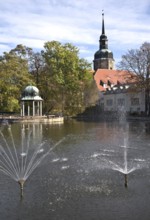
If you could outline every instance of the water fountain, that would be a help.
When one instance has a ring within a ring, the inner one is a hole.
[[[33,172],[46,156],[58,146],[64,139],[64,138],[54,144],[50,143],[50,146],[46,141],[34,146],[33,139],[31,142],[31,137],[32,131],[27,130],[26,132],[24,128],[22,128],[21,135],[22,142],[21,144],[21,148],[16,146],[11,129],[12,128],[9,124],[5,130],[6,134],[4,134],[1,130],[0,133],[1,138],[0,143],[0,171],[7,175],[19,183],[20,189],[20,193],[21,199],[23,196],[23,191],[24,185],[27,179]],[[6,137],[7,134],[7,139]]]
[[[108,147],[104,145],[104,146],[100,144],[100,147],[99,152],[95,152],[95,153],[91,155],[92,160],[94,160],[94,166],[98,166],[99,169],[111,169],[120,172],[124,177],[124,185],[127,189],[128,185],[128,178],[129,174],[138,169],[140,169],[147,166],[146,160],[138,157],[134,155],[136,148],[135,146],[132,146],[133,140],[131,144],[130,142],[130,138],[129,123],[127,123],[126,117],[126,113],[123,108],[119,110],[118,117],[118,121],[115,128],[114,127],[115,132],[112,136]]]
[[[135,167],[129,168],[128,165],[127,155],[128,139],[129,138],[128,134],[129,128],[127,124],[126,123],[126,112],[123,106],[122,105],[119,109],[118,114],[119,112],[118,117],[120,126],[123,139],[123,146],[121,146],[124,150],[123,154],[124,158],[124,160],[123,167],[120,167],[117,163],[113,166],[111,167],[115,170],[119,170],[118,171],[124,174],[124,186],[127,187],[128,185],[128,174],[135,170],[137,168]]]
[[[149,154],[150,144],[150,134],[145,133],[145,123],[133,122],[126,123],[126,127],[121,127],[118,121],[110,122],[91,123],[75,122],[69,122],[62,125],[52,125],[37,123],[32,127],[33,124],[26,123],[22,130],[22,123],[13,123],[11,127],[19,162],[19,167],[26,167],[25,170],[30,166],[30,162],[35,150],[38,152],[34,161],[34,164],[48,151],[51,144],[47,140],[51,139],[55,142],[63,137],[67,137],[64,142],[49,155],[45,158],[24,183],[24,175],[17,177],[14,181],[4,176],[2,172],[0,174],[0,200],[1,208],[0,213],[1,219],[10,219],[12,220],[29,218],[27,220],[40,219],[84,219],[88,220],[95,219],[112,219],[112,215],[116,219],[123,219],[134,220],[132,213],[134,212],[135,219],[149,219],[150,213],[149,207],[150,199],[148,195],[149,189],[149,176],[150,158]],[[16,158],[12,142],[9,134],[8,128],[4,124],[3,134],[7,141],[16,163],[15,167],[18,167]],[[10,157],[6,144],[0,134],[0,144],[4,148],[0,147],[0,161],[2,160],[3,148]],[[25,198],[20,202],[15,194],[23,196],[23,185]],[[1,169],[5,170],[4,165],[0,162]],[[30,146],[27,154],[28,142]],[[21,142],[21,137],[26,140]],[[11,165],[9,169],[14,170]],[[24,161],[22,166],[21,160]],[[32,164],[30,171],[34,165]],[[10,187],[8,191],[8,183]],[[41,144],[41,147],[37,147]]]
[[[121,166],[118,164],[116,163],[118,162],[114,163],[114,162],[110,160],[108,161],[111,165],[113,170],[116,170],[123,174],[124,174],[124,186],[127,187],[128,185],[128,174],[139,168],[138,164],[137,166],[134,165],[133,167],[129,168],[128,164],[127,155],[128,142],[128,138],[126,136],[124,139],[124,145],[120,147],[124,149],[123,156],[124,161],[123,162],[123,166]]]
[[[124,175],[124,185],[127,189],[128,185],[128,175],[134,171],[138,169],[140,169],[147,166],[148,164],[145,159],[139,158],[134,156],[134,151],[138,149],[134,148],[131,148],[133,147],[128,145],[130,144],[128,138],[129,138],[128,133],[128,129],[126,133],[125,130],[120,129],[120,133],[118,132],[117,131],[118,137],[114,139],[117,143],[117,138],[119,139],[119,143],[122,143],[119,145],[117,145],[118,143],[113,144],[113,146],[109,146],[109,148],[105,146],[100,148],[99,152],[94,152],[90,157],[94,163],[94,166],[98,167],[100,169],[111,169],[119,172]],[[132,156],[131,158],[130,151],[132,151]],[[120,134],[121,132],[121,136]]]

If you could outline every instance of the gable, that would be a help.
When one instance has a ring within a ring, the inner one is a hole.
[[[132,83],[136,81],[136,79],[135,74],[131,73],[127,72],[129,71],[120,70],[116,70],[102,69],[98,69],[95,74],[94,77],[95,80],[98,88],[101,91],[106,91],[107,89],[108,88],[113,87],[115,85],[119,85],[123,84]]]

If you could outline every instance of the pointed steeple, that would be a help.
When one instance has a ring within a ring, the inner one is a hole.
[[[102,34],[105,35],[105,31],[104,20],[104,13],[102,9]]]
[[[113,53],[109,50],[108,49],[108,40],[106,35],[105,34],[105,29],[104,16],[104,12],[102,9],[102,32],[99,39],[99,49],[94,55],[94,59],[93,61],[94,65],[94,69],[96,73],[97,69],[114,69],[114,64],[115,62],[113,58]]]
[[[99,44],[100,42],[100,50],[103,49],[108,49],[108,40],[106,34],[105,36],[105,32],[104,17],[104,13],[102,9],[102,33],[100,37]]]

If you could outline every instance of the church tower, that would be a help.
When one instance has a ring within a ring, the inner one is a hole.
[[[108,49],[108,40],[106,35],[105,34],[104,16],[104,13],[102,13],[102,33],[99,40],[99,49],[94,55],[94,61],[93,59],[94,66],[94,71],[96,72],[97,69],[112,69],[113,71],[115,62],[113,58],[113,53],[109,50]]]

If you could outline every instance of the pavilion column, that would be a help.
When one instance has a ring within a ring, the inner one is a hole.
[[[25,110],[24,101],[22,103],[22,107],[21,116],[23,116],[24,118],[25,114]]]
[[[30,116],[30,106],[28,102],[28,116]]]
[[[35,116],[35,102],[33,100],[33,116]]]
[[[42,100],[40,103],[40,116],[42,116]]]
[[[21,104],[21,112],[20,110],[21,117],[23,115],[22,112],[22,101]]]
[[[40,108],[39,110],[40,106],[39,107],[40,103],[38,100],[37,105],[37,114],[39,117],[40,113]]]

